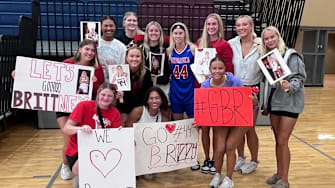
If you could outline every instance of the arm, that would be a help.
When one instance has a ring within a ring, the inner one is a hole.
[[[302,60],[299,55],[295,54],[294,54],[289,58],[288,63],[288,65],[292,73],[291,74],[288,78],[287,80],[289,83],[288,85],[289,89],[288,93],[290,94],[294,94],[296,92],[301,88],[304,86],[304,81],[305,83],[306,77],[305,66]]]
[[[226,65],[226,72],[229,72],[234,73],[233,62],[232,64],[233,53],[232,49],[229,43],[227,41],[227,43],[223,45],[223,47],[222,54],[219,54],[219,55],[224,61]]]
[[[141,107],[137,107],[133,109],[129,115],[125,124],[125,127],[133,127],[133,123],[135,123],[139,121],[143,112],[143,106],[139,106]]]

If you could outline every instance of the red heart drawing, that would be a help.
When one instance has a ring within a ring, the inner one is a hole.
[[[198,51],[201,52],[203,51],[203,48],[198,48]]]
[[[168,132],[171,133],[175,130],[176,126],[176,124],[166,124],[165,127]]]
[[[90,153],[90,159],[91,163],[104,177],[105,178],[118,166],[121,160],[122,156],[122,154],[119,149],[113,148],[112,148],[105,154],[99,150],[92,150]]]

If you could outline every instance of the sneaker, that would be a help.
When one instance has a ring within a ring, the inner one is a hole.
[[[200,168],[200,164],[198,160],[197,163],[197,164],[192,166],[191,169],[191,170],[196,171],[194,170],[199,170]]]
[[[218,187],[221,188],[230,188],[234,187],[234,183],[230,178],[226,176],[223,180],[220,186]]]
[[[207,173],[205,174],[209,173],[210,167],[209,166],[210,160],[205,160],[203,166],[201,168],[201,172],[203,173]]]
[[[272,185],[272,188],[289,188],[289,184],[284,182],[280,179],[276,182],[276,183]]]
[[[152,180],[153,179],[153,175],[151,174],[147,174],[143,175],[143,178],[146,180]]]
[[[216,174],[216,169],[214,164],[214,160],[210,160],[209,163],[209,173],[213,175]]]
[[[246,163],[246,157],[241,157],[239,156],[237,161],[236,162],[234,169],[234,171],[240,171],[242,166]]]
[[[73,186],[75,188],[79,188],[79,177],[77,176],[74,177]]]
[[[244,174],[249,174],[256,170],[257,167],[259,163],[257,162],[252,161],[248,163],[246,163],[240,168],[243,175]]]
[[[276,174],[276,173],[272,175],[274,176],[272,176],[266,180],[266,183],[270,185],[274,184],[281,178]]]
[[[64,180],[68,180],[72,179],[72,172],[69,167],[69,166],[63,163],[61,169],[61,178]]]
[[[217,188],[221,182],[222,180],[221,174],[219,173],[215,173],[215,174],[210,183],[210,187],[215,188]]]

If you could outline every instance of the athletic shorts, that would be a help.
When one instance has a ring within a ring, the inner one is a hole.
[[[56,117],[57,119],[61,117],[65,117],[63,116],[68,117],[70,116],[70,113],[58,112],[56,112]]]
[[[299,114],[300,113],[295,113],[284,111],[272,111],[271,106],[271,102],[273,94],[275,90],[275,88],[272,88],[271,91],[268,102],[268,109],[270,114],[272,114],[280,116],[285,116],[293,118],[296,118],[294,119],[298,118]]]
[[[186,104],[171,103],[171,111],[174,113],[182,113],[186,112],[187,116],[192,117],[194,116],[194,103]]]

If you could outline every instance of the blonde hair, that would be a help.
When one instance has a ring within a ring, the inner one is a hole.
[[[184,43],[185,41],[186,45],[190,45],[190,46],[194,44],[190,42],[189,36],[189,32],[185,24],[181,22],[177,22],[175,23],[171,26],[170,33],[170,41],[169,46],[167,50],[168,56],[171,57],[172,52],[175,47],[175,42],[173,38],[173,31],[177,25],[178,25],[182,26],[185,34]]]
[[[212,13],[208,15],[205,21],[202,34],[200,39],[199,48],[209,48],[210,46],[210,41],[207,29],[207,23],[209,18],[214,18],[218,23],[218,35],[219,39],[224,39],[224,35],[223,22],[220,16],[221,15],[219,15],[215,13]]]
[[[93,59],[89,62],[89,65],[95,67],[93,68],[98,68],[98,57],[96,41],[87,39],[84,40],[79,43],[77,51],[73,58],[73,59],[76,63],[80,61],[81,59],[81,54],[79,50],[81,48],[82,48],[87,45],[93,45],[95,54]]]
[[[150,50],[150,40],[148,35],[148,31],[150,27],[154,25],[155,26],[159,29],[160,33],[159,41],[158,42],[160,50],[160,53],[162,53],[164,48],[163,46],[164,44],[164,38],[163,31],[161,26],[158,22],[154,21],[152,21],[148,23],[146,27],[145,32],[143,46],[143,50],[145,54],[145,55],[149,54]]]
[[[141,55],[141,64],[138,66],[140,66],[138,71],[135,73],[135,77],[136,75],[139,79],[138,81],[142,82],[144,78],[146,71],[144,63],[144,59],[142,51],[140,47],[134,46],[129,48],[128,48],[126,52],[126,57],[125,55],[126,61],[125,59],[126,64],[130,64],[127,61],[127,56],[128,58],[129,51],[134,50],[135,50],[135,49],[140,51]]]
[[[125,12],[123,19],[123,26],[126,30],[124,22],[126,21],[129,16],[135,16],[138,23],[138,18],[135,12],[130,11],[126,11],[128,12]],[[136,34],[139,35],[144,35],[144,32],[142,30],[141,31],[137,25]]]
[[[268,26],[270,27],[267,27],[263,30],[261,35],[262,43],[261,51],[261,55],[265,55],[267,52],[272,51],[266,47],[264,43],[264,33],[267,31],[271,31],[275,32],[275,33],[278,37],[279,42],[278,45],[278,49],[281,55],[284,55],[286,49],[286,45],[284,41],[281,36],[280,32],[279,31],[276,27],[272,26]]]
[[[253,18],[248,15],[242,15],[238,17],[235,22],[235,25],[237,25],[237,21],[244,18],[245,19],[246,19],[248,23],[252,26],[252,33],[253,39],[256,39],[257,37],[257,35],[254,30],[254,23]]]

